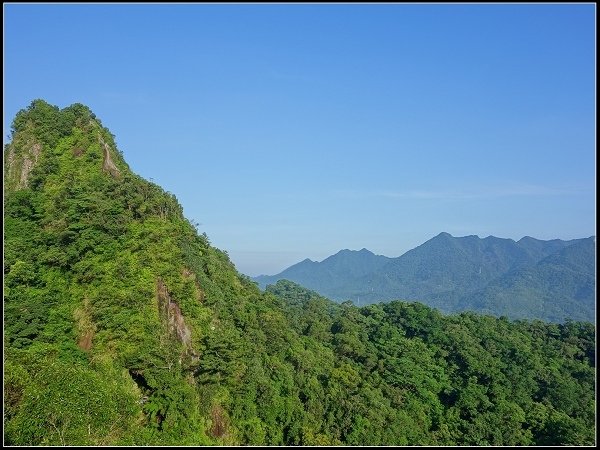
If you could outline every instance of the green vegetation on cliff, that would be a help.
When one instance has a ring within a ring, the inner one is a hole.
[[[281,282],[262,293],[254,282],[237,272],[225,253],[217,249],[186,219],[175,197],[131,172],[115,144],[113,136],[85,106],[78,104],[60,110],[38,99],[15,117],[12,140],[4,152],[4,442],[9,445],[379,445],[446,445],[593,444],[595,436],[595,330],[592,324],[569,322],[563,325],[500,319],[467,313],[446,317],[420,304],[393,302],[360,309],[348,304],[337,304],[288,282]]]

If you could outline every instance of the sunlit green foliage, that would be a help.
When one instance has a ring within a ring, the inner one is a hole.
[[[14,120],[12,155],[28,151],[20,143],[38,140],[44,148],[24,187],[5,190],[4,319],[4,440],[9,445],[467,445],[594,444],[595,431],[595,327],[585,323],[516,322],[468,313],[446,317],[422,304],[397,302],[358,308],[349,303],[339,305],[284,280],[261,293],[256,284],[237,272],[226,253],[217,249],[185,219],[175,196],[131,173],[114,144],[114,139],[86,107],[77,105],[61,110],[36,100]],[[103,142],[107,143],[120,176],[103,170]]]

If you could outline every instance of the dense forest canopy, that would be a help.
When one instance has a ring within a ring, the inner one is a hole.
[[[444,315],[419,303],[393,302],[358,308],[350,303],[338,304],[284,280],[261,292],[256,283],[238,273],[225,252],[218,250],[185,217],[174,195],[132,173],[116,147],[114,138],[86,106],[78,104],[60,110],[38,99],[14,118],[11,142],[4,149],[4,443],[10,445],[558,445],[593,445],[595,441],[595,327],[590,323],[569,321],[563,324],[510,320],[471,313]]]

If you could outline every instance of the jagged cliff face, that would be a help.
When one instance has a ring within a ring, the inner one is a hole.
[[[4,184],[4,189],[9,191],[22,189],[28,187],[28,182],[31,171],[38,161],[41,153],[42,145],[32,137],[28,139],[22,133],[16,136],[12,143],[8,145],[5,151]]]
[[[111,155],[113,152],[109,145],[104,141],[100,133],[98,133],[99,141],[102,147],[103,151],[103,163],[102,167],[104,171],[108,173],[114,178],[118,179],[120,176],[120,172],[118,168],[113,161]]]
[[[191,363],[197,362],[199,357],[197,352],[193,347],[191,329],[186,325],[184,316],[177,302],[173,300],[163,280],[160,277],[157,281],[157,299],[160,318],[166,330],[167,334],[182,344],[184,350],[180,356],[179,363],[184,357],[189,359]]]

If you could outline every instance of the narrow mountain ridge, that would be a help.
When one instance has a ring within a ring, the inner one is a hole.
[[[468,310],[512,318],[534,318],[558,322],[568,319],[595,321],[595,237],[565,241],[557,239],[546,241],[525,237],[517,241],[489,236],[482,239],[477,236],[453,237],[449,233],[443,232],[421,245],[396,258],[379,257],[375,260],[367,258],[347,258],[340,264],[342,251],[320,262],[302,266],[302,271],[293,266],[274,276],[262,276],[254,278],[262,288],[281,279],[291,280],[337,301],[351,300],[361,305],[397,299],[421,301],[444,312],[451,312]],[[561,256],[565,250],[570,248],[571,260],[577,260],[577,266],[569,265],[569,260]],[[546,266],[553,262],[554,271],[542,270],[537,266],[547,258]],[[329,268],[333,265],[340,268],[334,272]]]
[[[268,284],[272,284],[281,279],[288,279],[315,290],[330,298],[337,298],[336,291],[342,288],[353,280],[358,280],[385,266],[392,259],[375,254],[364,248],[359,251],[344,249],[320,262],[315,262],[307,259],[288,268],[276,276],[268,276],[264,275],[253,278],[263,290]]]

